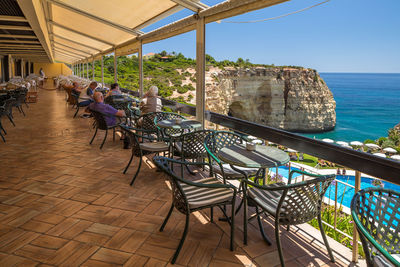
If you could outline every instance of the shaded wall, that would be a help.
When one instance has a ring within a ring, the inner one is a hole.
[[[34,63],[34,66],[33,70],[35,74],[39,75],[39,72],[42,67],[46,77],[55,77],[61,74],[62,75],[72,75],[72,71],[68,66],[63,63]]]

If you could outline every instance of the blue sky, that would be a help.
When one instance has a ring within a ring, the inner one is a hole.
[[[239,57],[249,60],[254,63],[259,63],[281,65],[297,65],[316,69],[320,72],[369,72],[400,73],[400,0],[332,0],[327,3],[309,10],[272,21],[244,24],[233,24],[224,22],[208,24],[206,28],[206,52],[218,60],[228,59],[235,60]],[[195,58],[195,32],[191,32],[150,44],[144,45],[144,53],[158,52],[163,50],[181,52],[186,56]],[[292,12],[323,1],[294,0],[282,4],[227,19],[224,21],[240,21],[259,20]],[[147,31],[174,20],[193,14],[185,9],[145,30]],[[213,0],[201,1],[211,5],[221,1]]]

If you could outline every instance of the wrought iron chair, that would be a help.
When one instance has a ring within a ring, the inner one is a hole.
[[[6,136],[7,134],[7,133],[2,125],[1,120],[2,116],[6,114],[5,111],[5,102],[3,102],[1,106],[0,104],[0,137],[2,138],[3,142],[7,142],[6,141],[2,133],[2,130]]]
[[[136,172],[131,181],[130,185],[132,186],[139,173],[143,160],[143,156],[150,154],[156,153],[157,154],[161,152],[165,152],[169,151],[169,145],[163,141],[159,141],[153,142],[155,140],[153,136],[148,133],[154,133],[150,130],[141,129],[137,128],[134,128],[125,124],[120,124],[121,129],[125,132],[125,137],[129,136],[131,143],[132,149],[132,153],[129,161],[123,172],[125,174],[129,167],[132,161],[134,156],[139,157],[139,164]],[[149,142],[143,142],[147,140]]]
[[[259,221],[260,231],[261,235],[268,245],[271,245],[270,240],[266,237],[260,221],[260,214],[265,213],[275,218],[275,234],[281,265],[285,265],[280,239],[279,228],[280,225],[288,226],[302,224],[308,222],[314,218],[317,217],[321,234],[329,254],[330,259],[333,263],[335,261],[330,247],[326,237],[321,218],[321,210],[322,200],[327,189],[331,183],[335,179],[335,175],[320,175],[294,170],[289,173],[288,185],[280,183],[269,185],[260,185],[257,180],[253,181],[248,180],[244,180],[245,185],[244,190],[248,187],[245,201],[249,201],[249,205],[255,206],[257,217]],[[298,173],[315,178],[302,182],[291,184],[292,177],[294,173]],[[261,213],[259,210],[261,207]]]
[[[211,163],[211,171],[221,175],[225,183],[225,179],[235,179],[242,178],[243,174],[236,171],[231,168],[229,164],[225,164],[218,159],[217,155],[218,151],[225,147],[228,147],[235,144],[243,144],[247,141],[240,135],[232,132],[226,131],[217,131],[212,134],[206,137],[204,144],[209,156],[209,160]],[[253,176],[257,174],[258,169],[249,168],[235,167],[246,173],[248,177]]]
[[[207,151],[204,144],[205,140],[208,135],[212,135],[214,131],[212,130],[201,130],[184,134],[176,138],[175,143],[175,150],[177,151],[181,161],[185,162],[188,160],[200,160],[204,161],[204,159],[208,157]],[[181,174],[183,177],[184,166],[182,163],[181,168]],[[187,166],[186,166],[189,172],[194,175]],[[210,168],[211,171],[211,167],[208,162],[207,164]]]
[[[4,101],[4,108],[2,113],[5,114],[13,125],[14,127],[16,126],[13,120],[12,109],[13,106],[16,101],[16,99],[10,96],[9,97],[9,98]]]
[[[400,193],[394,191],[389,189],[377,188],[369,188],[360,191],[355,194],[351,203],[351,213],[362,243],[363,249],[365,253],[368,266],[400,266]]]
[[[26,102],[25,101],[27,93],[27,89],[20,88],[15,90],[14,95],[15,101],[13,102],[13,106],[18,108],[19,112],[22,113],[24,117],[25,115],[25,113],[22,107],[22,104]]]
[[[207,208],[219,206],[226,217],[228,217],[225,211],[221,206],[226,205],[232,205],[232,215],[228,220],[231,225],[231,233],[230,248],[233,252],[234,232],[235,201],[236,195],[236,188],[231,185],[224,184],[214,177],[193,181],[188,180],[183,177],[179,177],[172,171],[170,166],[173,164],[178,164],[200,166],[206,163],[192,162],[188,163],[188,162],[179,161],[163,157],[155,157],[153,160],[156,166],[164,172],[166,173],[172,188],[172,204],[167,216],[164,221],[159,231],[163,231],[174,208],[174,207],[180,212],[186,215],[186,222],[183,234],[179,244],[173,257],[171,263],[174,264],[184,243],[189,227],[189,223],[190,213]],[[211,213],[211,222],[213,222],[213,217]]]
[[[161,134],[163,139],[169,141],[172,137],[172,139],[178,137],[184,133],[189,131],[188,130],[176,129],[164,129],[157,126],[157,122],[159,121],[166,120],[185,119],[182,115],[176,113],[164,112],[158,112],[156,116],[154,118],[154,123]]]
[[[80,107],[84,107],[89,106],[89,104],[85,104],[79,103],[79,95],[71,93],[73,94],[71,94],[75,99],[76,111],[73,117],[74,118],[76,117],[80,109]]]
[[[107,125],[105,118],[106,117],[115,117],[114,115],[110,115],[99,112],[98,111],[90,110],[91,114],[92,114],[95,121],[95,125],[94,125],[96,129],[94,134],[90,142],[91,145],[96,135],[98,130],[106,130],[104,138],[100,146],[100,149],[104,148],[103,147],[108,134],[108,130],[111,129],[113,129],[113,141],[115,141],[115,136],[116,126],[117,128],[118,124],[111,125]]]

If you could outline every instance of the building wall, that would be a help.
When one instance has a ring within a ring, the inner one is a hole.
[[[42,67],[46,77],[55,77],[59,75],[64,75],[69,76],[67,75],[72,75],[72,71],[68,66],[63,63],[34,63],[34,68],[33,70],[35,74],[39,75],[39,72]]]

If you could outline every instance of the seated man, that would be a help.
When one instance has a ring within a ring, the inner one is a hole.
[[[89,86],[87,88],[80,90],[78,89],[77,91],[81,92],[80,93],[78,101],[80,106],[86,106],[93,102],[93,94],[97,86],[97,82],[91,82]]]
[[[73,93],[77,95],[80,95],[81,89],[78,82],[73,82],[73,85],[72,83],[73,87],[71,89],[71,93]]]
[[[111,126],[116,124],[117,122],[116,117],[122,117],[126,116],[124,111],[122,110],[118,110],[107,104],[104,104],[104,99],[103,94],[99,92],[95,92],[93,96],[95,102],[90,104],[88,108],[90,110],[96,111],[107,115],[112,115],[110,116],[105,116],[105,120],[107,124],[107,126]]]
[[[158,90],[157,86],[152,85],[149,90],[144,96],[141,103],[140,104],[140,109],[142,114],[144,114],[152,112],[160,112],[162,109],[162,102],[160,98],[158,96]]]
[[[111,84],[111,86],[110,90],[107,94],[106,97],[117,95],[122,95],[122,92],[120,91],[118,83],[115,83]]]

